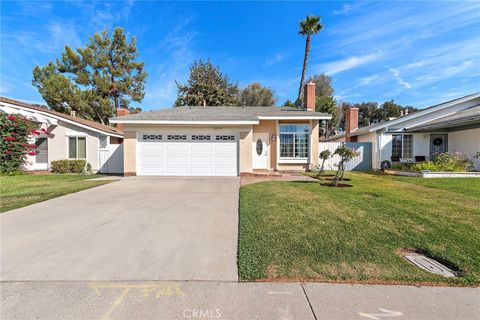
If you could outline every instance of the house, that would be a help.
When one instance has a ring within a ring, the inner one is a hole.
[[[124,131],[124,174],[143,176],[235,176],[260,170],[265,171],[304,170],[318,164],[319,121],[331,119],[331,115],[315,112],[315,84],[310,83],[305,86],[306,110],[282,107],[178,107],[111,118],[109,122],[123,125]]]
[[[24,170],[50,170],[51,161],[69,159],[84,159],[92,165],[92,171],[106,173],[123,173],[123,132],[117,128],[51,110],[39,105],[35,105],[0,96],[0,110],[10,114],[20,114],[39,124],[40,129],[45,129],[47,133],[43,132],[38,136],[32,137],[31,143],[37,145],[36,156],[28,156]]]
[[[370,142],[372,146],[372,165],[374,169],[380,169],[383,161],[395,162],[400,161],[411,162],[428,160],[433,154],[447,152],[455,152],[466,153],[473,157],[480,149],[480,92],[435,105],[398,118],[364,127],[358,129],[358,108],[351,108],[345,112],[345,134],[331,136],[328,141]],[[473,159],[477,170],[480,170],[480,159]]]

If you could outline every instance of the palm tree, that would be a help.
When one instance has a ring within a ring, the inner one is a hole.
[[[300,107],[301,99],[300,101],[303,85],[304,87],[305,76],[308,60],[310,49],[310,39],[311,35],[316,34],[321,30],[323,26],[320,22],[320,16],[307,15],[306,19],[300,22],[299,26],[300,28],[299,34],[306,37],[306,42],[304,58],[303,65],[302,73],[298,95],[296,103],[297,107]]]

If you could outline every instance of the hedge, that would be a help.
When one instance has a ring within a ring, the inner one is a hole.
[[[56,161],[52,161],[51,164],[51,171],[55,173],[83,173],[86,166],[86,161],[84,160],[58,160]]]

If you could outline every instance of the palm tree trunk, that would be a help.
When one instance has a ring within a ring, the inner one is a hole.
[[[305,52],[304,57],[302,73],[300,83],[298,94],[297,101],[300,100],[302,91],[304,85],[306,69],[307,69],[308,60],[310,49],[310,35],[307,35],[306,40]]]

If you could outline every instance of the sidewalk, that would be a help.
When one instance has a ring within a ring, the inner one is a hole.
[[[1,319],[105,319],[294,319],[306,320],[315,319],[432,319],[477,319],[480,311],[480,288],[457,288],[334,284],[308,283],[255,283],[178,281],[116,282],[41,282],[2,282]]]

